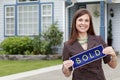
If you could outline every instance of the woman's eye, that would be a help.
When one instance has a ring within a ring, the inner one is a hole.
[[[89,22],[89,20],[87,19],[84,21]]]
[[[82,21],[82,19],[79,19],[79,21]]]

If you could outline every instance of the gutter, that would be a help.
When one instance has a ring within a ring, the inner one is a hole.
[[[65,33],[65,41],[69,40],[68,39],[68,35],[69,37],[68,33],[68,29],[69,31],[68,26],[68,10],[69,8],[74,6],[75,2],[72,2],[72,4],[66,7],[66,20]]]

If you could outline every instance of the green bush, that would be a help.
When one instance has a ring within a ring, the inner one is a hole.
[[[49,51],[47,52],[53,52],[51,54],[55,52],[54,49],[51,48],[54,48],[62,43],[63,37],[63,32],[60,31],[57,26],[57,22],[55,22],[55,23],[51,25],[45,33],[43,33],[43,36],[45,40],[49,42],[49,46],[47,47],[49,47]]]
[[[26,51],[29,52],[27,51],[32,52],[33,48],[32,44],[31,46],[32,39],[28,37],[9,37],[5,39],[4,40],[1,44],[1,46],[3,49],[4,50],[10,54],[25,54]]]
[[[61,44],[63,38],[63,34],[62,36],[63,32],[59,31],[58,27],[57,26],[57,22],[53,24],[48,28],[48,30],[47,31],[42,34],[44,35],[39,34],[41,35],[35,35],[33,39],[32,46],[33,44],[33,54],[48,54],[46,55],[50,54],[53,54],[54,53],[54,49],[51,49],[54,47],[60,44]]]
[[[39,54],[48,54],[49,52],[48,53],[49,46],[49,42],[44,40],[41,35],[35,35],[32,42],[33,48],[33,54],[36,54],[34,55]]]

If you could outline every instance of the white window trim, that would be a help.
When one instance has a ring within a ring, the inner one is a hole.
[[[17,34],[20,36],[27,36],[25,35],[29,36],[38,35],[39,33],[39,30],[38,30],[38,32],[36,33],[31,34],[33,33],[20,33],[19,20],[19,6],[16,8],[18,8],[17,11],[18,12],[17,17],[18,17],[17,20]],[[38,22],[34,22],[34,24],[38,23],[38,27],[37,25],[38,29],[40,28],[39,27],[39,18],[38,19]],[[37,9],[38,13],[38,17],[39,17],[39,6],[38,7],[38,11]],[[31,24],[28,23],[24,23],[29,25]],[[31,21],[30,23],[32,23]],[[25,6],[26,6],[26,5],[25,4]],[[24,12],[24,11],[23,10],[23,12]],[[33,12],[34,12],[34,11],[33,10]],[[36,12],[36,11],[35,10],[35,12]],[[24,25],[24,24],[23,23],[23,25]]]
[[[26,1],[21,2],[18,0],[17,1],[18,3],[22,3],[33,2],[39,2],[39,0],[35,1],[26,0]]]
[[[5,6],[5,36],[14,36],[15,34],[15,6]],[[7,28],[6,24],[7,26],[6,19],[9,18],[14,18],[14,22],[9,24],[14,24],[14,33],[12,34],[8,34],[7,32]],[[6,9],[9,8],[12,7],[14,10],[13,14],[14,12],[14,15],[12,16],[6,16]]]
[[[51,17],[51,24],[52,24],[52,14],[54,13],[52,12],[53,7],[52,4],[43,4],[41,5],[41,21],[44,21],[42,20],[43,17]],[[47,6],[47,5],[50,5],[51,6],[51,14],[45,15],[45,14],[43,14],[43,6]],[[41,32],[45,32],[43,31],[44,28],[43,28],[43,25],[42,22],[41,22]],[[43,23],[44,23],[44,22]]]

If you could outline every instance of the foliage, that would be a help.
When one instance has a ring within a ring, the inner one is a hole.
[[[57,26],[57,22],[55,22],[55,23],[51,25],[45,33],[43,33],[43,36],[45,40],[49,42],[49,46],[47,47],[51,47],[49,48],[50,52],[52,49],[50,51],[50,48],[52,48],[53,47],[61,44],[63,39],[63,32],[60,31]]]
[[[39,34],[40,35],[35,35],[33,39],[32,46],[33,44],[33,54],[50,54],[54,53],[53,49],[51,48],[54,46],[61,44],[62,40],[62,35],[63,33],[59,31],[58,27],[55,25],[57,25],[57,21],[56,23],[51,25],[46,32],[43,33],[43,35]]]
[[[6,54],[8,53],[4,50],[0,50],[0,55]]]
[[[4,40],[1,44],[1,46],[3,49],[4,50],[10,54],[25,54],[25,51],[27,51],[31,52],[33,49],[32,45],[31,44],[32,39],[28,37],[9,37],[5,39]]]
[[[95,10],[93,14],[94,14],[94,17],[99,17],[100,16],[100,12],[97,10]]]
[[[35,35],[32,42],[33,48],[33,54],[47,54],[48,52],[48,51],[49,47],[48,49],[49,43],[47,41],[43,40],[42,39],[42,35],[41,34],[39,35]]]
[[[52,24],[44,34],[43,36],[45,39],[46,40],[50,42],[51,44],[51,45],[55,46],[61,44],[63,37],[62,39],[63,35],[63,32],[59,31],[58,27],[55,25],[57,25],[57,21],[56,23]]]

